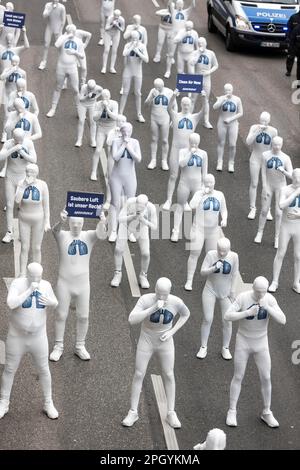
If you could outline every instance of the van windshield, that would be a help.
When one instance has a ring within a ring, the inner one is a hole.
[[[286,5],[297,5],[299,4],[299,0],[253,0],[253,2],[250,0],[249,3],[270,3]]]

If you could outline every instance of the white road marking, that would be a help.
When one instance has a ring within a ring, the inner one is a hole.
[[[156,0],[152,0],[152,2],[156,8],[159,8],[160,6]]]
[[[159,375],[155,375],[151,374],[151,377],[155,395],[157,402],[159,411],[164,433],[166,444],[168,450],[179,450],[179,448],[175,432],[173,428],[166,422],[167,411],[167,402],[164,388],[161,376]]]
[[[5,365],[5,345],[4,341],[0,340],[0,365]]]
[[[19,226],[18,219],[14,218],[13,221],[13,233],[14,239],[13,243],[14,251],[14,259],[15,277],[18,277],[20,273],[20,260],[21,244],[19,238]]]
[[[141,296],[137,278],[131,256],[128,244],[127,242],[124,253],[124,262],[131,291],[132,297],[138,298]],[[103,173],[105,176],[105,180],[107,185],[107,157],[103,148],[100,154],[100,159]]]
[[[70,14],[67,14],[66,16],[68,25],[73,24],[72,18]]]

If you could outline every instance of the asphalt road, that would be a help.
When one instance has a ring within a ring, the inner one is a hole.
[[[165,449],[165,444],[149,373],[159,373],[159,366],[154,360],[151,364],[141,399],[140,419],[132,429],[123,429],[120,422],[128,410],[135,349],[139,328],[129,329],[127,317],[135,303],[125,274],[120,289],[111,290],[109,284],[113,270],[113,246],[104,240],[96,245],[91,262],[91,286],[90,327],[87,345],[92,357],[90,363],[83,363],[73,356],[74,328],[74,311],[70,312],[67,328],[65,353],[61,361],[51,365],[55,403],[60,413],[60,419],[53,423],[41,414],[41,390],[36,384],[36,374],[28,357],[22,364],[15,380],[10,412],[1,422],[0,449]],[[174,244],[165,239],[152,241],[149,277],[152,289],[158,276],[168,276],[172,279],[174,293],[184,299],[191,311],[191,319],[175,337],[177,390],[176,409],[183,428],[176,433],[180,449],[188,449],[204,438],[209,428],[220,427],[227,432],[229,449],[296,449],[300,447],[300,427],[299,366],[291,364],[292,342],[300,338],[299,325],[299,297],[291,291],[293,263],[291,246],[283,267],[280,288],[276,297],[287,317],[287,325],[283,327],[269,323],[269,338],[272,361],[273,411],[281,426],[276,431],[268,428],[258,420],[262,407],[258,376],[253,361],[249,363],[239,403],[237,429],[228,429],[225,424],[233,365],[220,358],[221,340],[221,324],[217,308],[209,345],[209,353],[205,362],[195,358],[200,339],[202,279],[196,275],[193,293],[184,292],[187,257],[184,241]],[[290,155],[295,168],[299,165],[299,108],[291,102],[291,81],[284,76],[284,57],[270,52],[256,53],[245,51],[233,54],[226,52],[222,36],[207,34],[205,1],[200,0],[193,18],[197,31],[207,37],[209,46],[218,56],[220,68],[214,75],[212,100],[222,93],[224,83],[229,81],[243,101],[245,115],[241,120],[235,174],[216,174],[216,130],[209,131],[199,126],[201,145],[209,154],[209,170],[216,175],[216,188],[224,191],[229,209],[229,222],[225,234],[231,239],[233,250],[239,252],[241,273],[244,281],[249,283],[258,275],[264,275],[270,280],[275,251],[272,245],[274,229],[273,223],[268,222],[262,246],[253,243],[258,221],[248,221],[248,150],[244,142],[250,125],[254,124],[264,109],[272,114],[272,122],[284,139],[284,151]],[[50,106],[55,80],[56,52],[51,50],[46,72],[36,70],[41,58],[44,26],[41,17],[44,2],[15,0],[16,11],[26,11],[28,34],[32,48],[22,56],[22,67],[27,69],[29,89],[35,92],[39,102],[43,139],[36,144],[41,177],[49,183],[51,203],[51,222],[55,223],[64,204],[67,190],[104,190],[104,180],[94,183],[89,181],[92,153],[87,143],[79,150],[74,147],[77,123],[70,91],[64,91],[56,116],[51,120],[44,117]],[[68,0],[66,7],[75,24],[94,33],[87,51],[89,76],[111,90],[113,99],[119,99],[122,66],[121,57],[117,64],[118,75],[101,75],[102,48],[98,46],[98,0]],[[145,192],[154,203],[161,204],[165,201],[168,174],[158,169],[152,172],[147,169],[150,145],[149,112],[145,110],[146,124],[135,123],[134,100],[130,95],[126,109],[128,120],[134,123],[134,136],[140,140],[143,158],[138,168],[138,193]],[[140,13],[149,35],[149,56],[154,57],[158,24],[153,3],[149,0],[124,1],[117,2],[127,22],[134,13]],[[55,285],[57,273],[57,251],[52,235],[46,234],[43,245],[43,264],[46,278]],[[143,97],[147,96],[154,78],[163,76],[165,64],[153,64],[152,59],[144,69]],[[13,277],[13,246],[0,246],[1,277]],[[3,299],[0,321],[0,338],[5,340],[8,310]],[[53,345],[54,331],[53,313],[49,317],[48,331],[49,343]],[[136,246],[130,245],[133,262],[139,273],[139,254]],[[5,217],[3,212],[0,216],[1,232],[5,232]],[[6,288],[2,282],[0,296],[5,300]],[[167,84],[175,88],[175,67],[174,74]],[[210,120],[216,125],[217,114],[212,111]],[[4,204],[3,183],[1,185],[1,204]]]

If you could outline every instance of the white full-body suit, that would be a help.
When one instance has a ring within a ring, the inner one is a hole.
[[[89,309],[90,291],[89,268],[90,260],[93,247],[97,240],[104,238],[105,227],[102,221],[99,221],[95,230],[82,231],[83,219],[79,218],[71,217],[69,221],[70,231],[62,230],[62,222],[58,222],[52,229],[59,251],[59,270],[56,290],[58,301],[58,305],[55,318],[55,344],[54,349],[49,358],[55,361],[59,360],[63,350],[65,327],[71,302],[73,300],[76,311],[76,336],[75,353],[82,359],[87,360],[91,358],[85,349],[85,341],[88,329],[89,319]],[[66,220],[67,216],[64,211],[62,221]],[[59,357],[54,357],[58,351]]]
[[[145,101],[145,104],[150,106],[151,110],[151,160],[148,166],[149,169],[153,169],[156,167],[158,143],[161,135],[162,159],[162,169],[167,170],[169,166],[167,162],[169,149],[169,141],[170,117],[168,111],[168,107],[173,94],[172,90],[164,86],[164,82],[160,79],[155,79],[154,85]],[[177,111],[177,103],[173,99],[173,108],[176,113]]]
[[[19,97],[15,99],[14,104],[15,111],[10,112],[8,119],[5,126],[5,131],[10,139],[12,131],[19,128],[23,129],[28,137],[33,141],[40,139],[42,136],[42,132],[38,117],[37,115],[32,113],[26,109],[25,101]]]
[[[203,88],[206,94],[207,105],[206,112],[204,119],[206,127],[213,128],[209,121],[209,113],[210,109],[209,104],[209,100],[211,92],[211,77],[214,72],[218,69],[219,65],[214,51],[207,49],[207,43],[205,38],[200,37],[198,41],[198,49],[192,53],[190,60],[190,64],[194,67],[194,73],[203,76]],[[193,108],[197,103],[198,94],[193,92],[191,97]]]
[[[158,63],[161,59],[161,53],[165,42],[166,42],[167,56],[173,49],[173,38],[172,19],[171,10],[168,4],[168,8],[159,10],[154,13],[160,17],[160,23],[158,27],[158,33],[156,51],[155,55],[152,62]],[[170,3],[172,2],[167,2]]]
[[[76,147],[82,147],[82,138],[83,138],[86,115],[88,114],[90,133],[90,143],[91,147],[96,147],[96,123],[93,118],[94,118],[95,108],[97,99],[100,97],[103,89],[101,86],[97,85],[94,80],[89,80],[87,84],[84,84],[81,88],[79,97],[78,114],[79,121],[78,122]]]
[[[19,207],[18,215],[19,225],[19,231],[21,244],[20,263],[20,275],[25,276],[29,252],[31,247],[32,259],[33,262],[41,263],[41,247],[45,231],[51,230],[50,221],[49,192],[47,183],[41,179],[37,179],[38,167],[31,164],[26,166],[26,178],[19,183],[16,191],[15,200]]]
[[[115,8],[115,0],[101,0],[100,11],[100,40],[98,44],[100,45],[104,45],[104,38],[105,26],[108,18],[112,15]]]
[[[78,63],[80,70],[80,86],[82,86],[86,83],[87,73],[87,60],[86,51],[85,51],[92,37],[92,34],[88,31],[76,28],[76,37],[80,39],[82,41],[83,45],[83,49],[82,53],[83,57],[79,57],[78,59]]]
[[[52,106],[50,110],[47,114],[48,117],[53,117],[57,107],[64,84],[65,79],[68,78],[69,82],[74,93],[76,107],[79,103],[79,85],[78,66],[79,64],[78,59],[84,60],[84,46],[82,40],[78,37],[76,37],[76,27],[73,25],[68,25],[66,29],[66,33],[61,35],[55,42],[55,46],[59,51],[56,72],[56,88],[53,94],[52,101]]]
[[[239,120],[243,115],[243,108],[241,99],[239,97],[232,94],[234,88],[229,84],[224,85],[224,96],[218,97],[213,107],[214,110],[220,110],[217,127],[218,136],[217,163],[217,170],[222,172],[223,164],[223,159],[226,140],[228,134],[229,153],[228,160],[228,172],[234,172],[234,167],[239,126]]]
[[[280,273],[284,257],[291,239],[293,240],[294,256],[294,277],[293,290],[298,293],[300,293],[300,169],[298,168],[293,171],[292,178],[292,184],[282,188],[280,192],[279,203],[279,207],[282,211],[282,217],[279,236],[279,243],[273,266],[273,280],[268,291],[275,292],[278,287]]]
[[[121,36],[121,32],[124,32],[125,28],[125,21],[121,14],[120,10],[115,10],[113,15],[108,18],[106,23],[104,37],[104,43],[103,60],[102,73],[106,73],[106,70],[108,59],[109,52],[111,48],[111,56],[110,73],[116,73],[115,68],[116,59]]]
[[[53,34],[56,42],[59,36],[61,36],[66,20],[66,10],[64,5],[58,1],[54,1],[46,3],[43,13],[43,17],[46,21],[46,26],[44,36],[44,48],[42,60],[38,69],[42,70],[46,67],[49,50]]]
[[[258,231],[254,241],[257,243],[261,243],[268,212],[270,208],[273,196],[275,196],[275,233],[274,244],[275,248],[278,248],[278,240],[282,215],[282,211],[279,206],[279,201],[280,191],[286,184],[286,177],[292,178],[293,169],[290,157],[281,150],[283,140],[277,136],[272,139],[272,149],[264,152],[262,156],[262,168],[261,172],[262,176],[262,205],[259,218]]]
[[[132,311],[129,316],[129,323],[133,325],[141,323],[141,331],[136,352],[135,373],[133,379],[131,393],[131,407],[129,412],[123,423],[124,426],[132,426],[138,418],[138,405],[144,377],[150,360],[153,355],[157,356],[160,362],[167,401],[167,420],[170,425],[175,428],[180,428],[181,424],[177,417],[175,410],[175,385],[174,366],[175,354],[173,336],[185,323],[188,319],[190,315],[189,309],[179,297],[170,294],[171,288],[171,282],[165,278],[160,278],[156,284],[155,293],[146,294],[141,297]],[[177,314],[179,318],[174,326],[173,322]]]
[[[268,326],[270,317],[280,324],[284,325],[286,321],[285,315],[279,307],[275,298],[267,292],[268,286],[268,281],[264,278],[260,277],[255,279],[253,289],[239,294],[234,302],[225,314],[225,320],[232,321],[239,321],[239,325],[236,337],[236,341],[234,357],[234,374],[230,388],[230,408],[227,415],[227,425],[236,426],[236,408],[241,389],[241,386],[245,373],[248,360],[252,354],[257,367],[261,384],[261,389],[264,407],[261,417],[270,427],[278,427],[279,425],[275,419],[270,409],[271,403],[271,362],[268,341]]]
[[[188,97],[184,97],[181,101],[181,112],[176,112],[173,107],[174,100],[175,100],[179,93],[175,91],[170,101],[168,109],[171,118],[173,129],[173,134],[172,143],[169,160],[170,173],[167,192],[167,200],[163,207],[165,211],[170,209],[177,179],[179,166],[179,154],[180,150],[189,147],[189,138],[190,134],[195,133],[198,123],[203,117],[205,112],[206,102],[205,97],[202,95],[203,102],[203,106],[199,112],[195,113],[191,113],[191,101]]]
[[[112,157],[114,161],[114,165],[110,177],[109,181],[112,199],[111,200],[111,231],[116,233],[119,213],[121,208],[122,197],[123,193],[126,198],[130,198],[136,196],[137,183],[135,167],[135,164],[140,162],[142,158],[139,141],[131,137],[132,131],[132,126],[128,123],[124,123],[120,129],[122,137],[115,139],[112,143]]]
[[[115,273],[116,274],[120,284],[124,252],[128,238],[128,233],[133,233],[139,245],[141,253],[141,265],[140,278],[140,283],[143,288],[150,288],[147,279],[148,268],[150,263],[150,245],[149,230],[157,230],[157,215],[155,206],[151,203],[145,195],[141,195],[137,197],[128,198],[119,215],[119,220],[118,237],[116,243],[114,256],[115,264]],[[111,285],[114,287],[118,287],[112,282]]]
[[[188,20],[190,16],[195,5],[195,0],[193,0],[191,6],[185,9],[183,0],[176,0],[174,6],[174,2],[170,2],[169,6],[171,14],[172,22],[172,30],[170,33],[170,42],[171,46],[167,53],[166,64],[166,71],[164,75],[165,78],[170,78],[171,74],[171,68],[174,61],[174,56],[176,51],[177,43],[175,43],[174,39],[179,32],[185,28],[185,24]]]
[[[259,181],[259,177],[262,165],[263,155],[264,152],[271,149],[272,139],[278,135],[277,129],[269,125],[270,121],[270,114],[265,112],[260,115],[260,124],[252,125],[249,131],[246,141],[247,145],[252,149],[249,162],[250,178],[249,196],[250,204],[250,211],[253,209],[251,216],[247,218],[253,219],[255,217],[256,207],[257,188]]]
[[[143,62],[148,63],[149,59],[146,46],[139,40],[139,36],[137,31],[133,31],[131,34],[131,41],[125,44],[123,52],[124,62],[124,66],[122,78],[122,86],[123,92],[120,103],[120,113],[123,114],[131,86],[132,79],[134,82],[134,89],[137,117],[140,122],[144,122],[141,112],[141,100],[142,92],[141,94],[143,75]]]
[[[94,111],[94,121],[97,127],[96,134],[96,148],[93,156],[93,160],[91,176],[91,180],[97,180],[97,170],[99,162],[101,152],[104,146],[110,131],[116,127],[116,122],[118,115],[118,103],[114,100],[110,99],[110,94],[109,90],[102,90],[102,100],[98,101],[95,106]]]
[[[44,410],[48,415],[48,417],[54,419],[59,416],[53,405],[52,398],[52,390],[51,375],[48,360],[48,341],[46,329],[47,315],[48,307],[56,307],[58,303],[51,286],[49,282],[40,278],[38,282],[32,282],[30,276],[15,279],[8,290],[7,303],[10,309],[9,326],[5,347],[6,354],[5,365],[1,381],[0,418],[2,418],[8,411],[11,392],[15,375],[19,367],[21,360],[26,353],[30,353],[36,367],[41,385],[44,399]],[[28,268],[37,264],[33,262]]]
[[[18,43],[21,31],[20,28],[15,27],[15,28],[7,26],[4,25],[4,13],[5,11],[9,12],[13,12],[14,10],[14,4],[11,2],[7,2],[5,6],[1,6],[0,17],[0,44],[5,46],[6,42],[6,38],[8,34],[12,34],[14,39],[14,45],[17,45]]]
[[[13,138],[5,142],[0,152],[0,161],[7,161],[7,165],[5,181],[6,210],[7,230],[11,235],[10,240],[12,240],[13,220],[13,214],[15,195],[17,189],[18,183],[26,177],[25,171],[27,163],[36,163],[36,159],[37,159],[34,145],[31,139],[25,136],[25,132],[20,129],[16,129],[13,133]]]
[[[198,34],[193,28],[193,21],[186,21],[184,29],[180,30],[173,39],[175,44],[177,44],[177,74],[184,74],[187,67],[187,74],[194,74],[195,68],[191,61],[191,58],[193,53],[197,47],[198,41]]]
[[[189,137],[189,147],[179,151],[179,162],[180,174],[179,183],[177,189],[177,204],[174,215],[174,228],[173,228],[171,240],[175,242],[178,241],[178,236],[183,214],[184,208],[187,203],[191,193],[193,195],[203,187],[204,180],[207,174],[208,166],[208,159],[207,152],[199,148],[200,139],[200,135],[192,133]]]
[[[24,43],[22,46],[16,46],[14,42],[14,36],[10,33],[6,36],[6,40],[4,45],[0,45],[0,72],[3,73],[4,69],[11,66],[11,60],[14,55],[20,56],[22,52],[26,49],[30,47],[26,32],[26,28],[24,26],[22,30],[23,31]]]
[[[148,36],[147,29],[143,26],[141,24],[141,16],[139,15],[134,15],[133,18],[133,22],[132,24],[128,24],[125,31],[123,35],[125,41],[126,40],[127,41],[131,39],[131,35],[133,31],[137,31],[139,36],[138,38],[140,42],[142,42],[145,46],[147,49],[148,40]]]
[[[190,234],[190,253],[187,265],[187,281],[185,287],[186,290],[192,290],[192,284],[198,261],[200,255],[205,242],[206,253],[211,250],[216,250],[218,240],[221,236],[221,232],[219,222],[219,218],[221,215],[221,227],[226,227],[228,214],[227,210],[226,201],[223,192],[214,190],[215,180],[213,175],[209,174],[204,178],[204,187],[194,195],[190,203],[191,209],[196,209]]]
[[[202,294],[202,303],[203,317],[201,327],[201,347],[199,352],[201,353],[201,349],[207,350],[207,346],[214,315],[215,304],[218,299],[222,316],[223,342],[222,356],[226,348],[228,355],[232,331],[232,323],[223,319],[226,312],[235,298],[235,286],[239,270],[239,261],[238,254],[230,250],[230,243],[228,239],[220,238],[218,241],[217,250],[212,250],[207,253],[201,267],[201,275],[207,279]],[[231,355],[223,356],[225,359],[231,359]]]
[[[8,102],[8,107],[7,105],[8,113],[15,110],[14,106],[14,102],[16,98],[20,98],[24,101],[25,105],[25,109],[38,116],[39,114],[39,107],[36,99],[35,94],[27,90],[27,85],[25,79],[18,79],[16,83],[16,90],[11,92]]]

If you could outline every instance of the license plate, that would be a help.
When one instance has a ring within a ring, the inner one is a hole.
[[[280,43],[272,42],[261,42],[261,47],[269,47],[278,48],[280,47]]]

